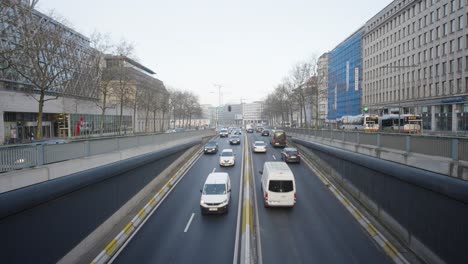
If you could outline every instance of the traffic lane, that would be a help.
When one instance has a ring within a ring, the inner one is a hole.
[[[297,202],[294,208],[263,208],[263,199],[260,188],[260,175],[258,171],[263,169],[263,162],[274,160],[272,154],[280,161],[280,153],[282,149],[269,147],[267,155],[253,155],[257,195],[257,199],[263,258],[264,263],[282,263],[286,262],[297,263],[309,263],[313,262],[324,263],[391,263],[390,259],[373,241],[351,215],[328,190],[311,170],[303,164],[288,164],[295,176],[296,184]]]
[[[233,257],[239,193],[240,188],[239,184],[241,168],[240,161],[233,167],[223,168],[219,166],[219,156],[215,154],[204,154],[188,172],[127,246],[116,259],[116,263],[223,263],[232,262]],[[229,213],[221,215],[201,215],[199,203],[201,195],[200,191],[207,176],[213,169],[230,173],[232,187]],[[224,139],[217,138],[219,149],[230,148],[229,143]],[[195,214],[186,232],[184,232],[192,215]],[[236,147],[242,148],[242,145]]]

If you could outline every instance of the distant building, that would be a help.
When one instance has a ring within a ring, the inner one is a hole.
[[[362,37],[364,32],[364,28],[360,28],[336,47],[329,53],[328,80],[328,119],[334,120],[346,115],[356,115],[361,113],[361,99],[362,77],[362,58],[361,54],[362,48]]]
[[[227,105],[223,105],[218,108],[218,117],[219,123],[217,124],[224,126],[242,126],[242,105],[240,104],[225,104]],[[228,109],[230,105],[231,106],[231,110],[229,113]]]
[[[328,77],[329,57],[329,53],[323,53],[319,58],[317,64],[317,81],[319,97],[319,119],[321,124],[326,121],[328,113]]]
[[[247,124],[255,124],[253,125],[261,124],[265,121],[262,117],[263,111],[263,102],[261,101],[255,101],[257,102],[248,103],[244,103],[243,106],[243,122],[244,126]]]

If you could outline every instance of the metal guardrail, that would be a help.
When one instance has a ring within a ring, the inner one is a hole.
[[[312,136],[328,140],[339,141],[360,145],[368,145],[380,148],[385,148],[412,153],[449,158],[455,161],[468,161],[468,139],[464,138],[456,137],[404,134],[384,133],[361,132],[355,131],[331,130],[321,130],[301,128],[284,128],[285,132],[301,134],[305,136]]]
[[[38,166],[67,160],[80,158],[133,148],[151,145],[158,145],[175,140],[192,137],[202,137],[211,135],[215,132],[211,130],[199,130],[195,131],[190,131],[174,133],[147,135],[141,135],[99,139],[88,139],[61,144],[44,145],[38,144],[4,146],[0,148],[0,173],[10,171]]]

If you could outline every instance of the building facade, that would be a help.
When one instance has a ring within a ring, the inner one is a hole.
[[[244,103],[243,106],[243,123],[244,127],[247,124],[251,124],[255,125],[264,123],[265,119],[264,121],[262,117],[263,111],[263,102],[261,101],[255,101],[257,102],[248,103]]]
[[[413,113],[422,115],[424,129],[435,131],[468,131],[468,6],[465,0],[425,0],[421,1],[413,0],[396,0],[382,10],[365,24],[365,33],[363,39],[363,53],[364,87],[362,96],[363,106],[369,107],[370,112],[379,114],[392,113]]]
[[[364,32],[364,28],[360,28],[336,47],[329,53],[328,70],[328,120],[335,120],[345,115],[356,115],[361,113],[361,99],[362,77],[362,58],[361,54],[362,48],[362,37]]]
[[[329,53],[323,53],[319,58],[317,62],[317,84],[319,97],[318,101],[319,105],[319,119],[321,125],[327,120],[328,110],[328,77],[329,57]]]

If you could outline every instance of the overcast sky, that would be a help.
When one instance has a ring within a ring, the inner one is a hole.
[[[329,51],[360,27],[369,19],[392,1],[388,0],[239,0],[232,1],[216,0],[132,0],[82,0],[78,1],[60,0],[40,0],[38,7],[40,11],[46,12],[53,10],[70,22],[75,30],[87,36],[96,30],[103,33],[109,33],[115,42],[125,39],[135,44],[137,57],[141,63],[157,73],[155,77],[163,81],[166,86],[195,92],[200,98],[201,103],[218,104],[218,91],[213,84],[222,84],[222,103],[239,103],[242,98],[246,102],[263,99],[288,74],[295,63]]]

